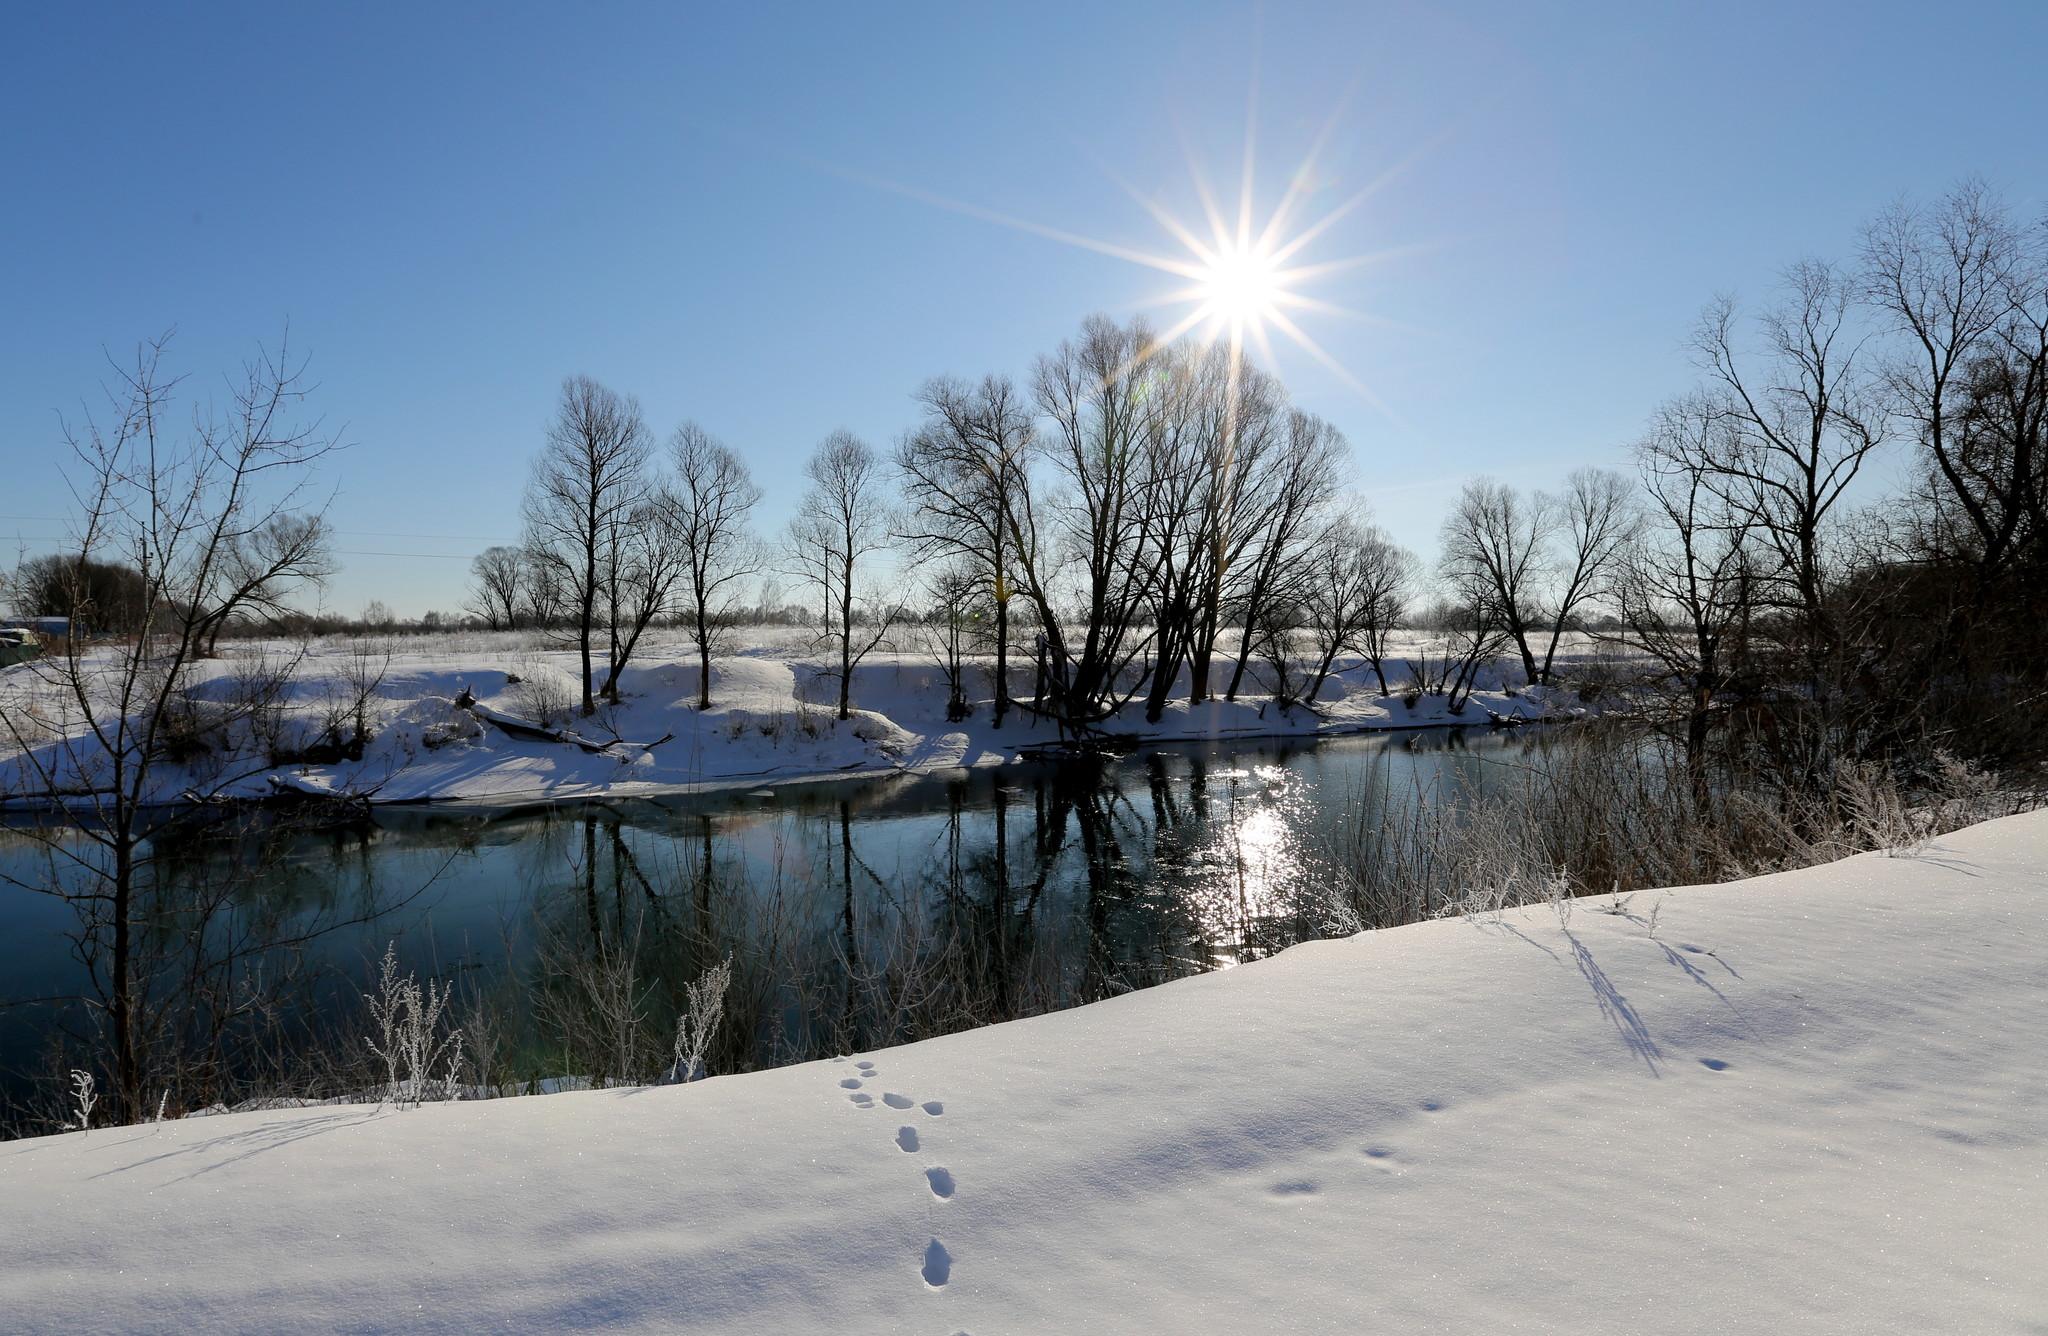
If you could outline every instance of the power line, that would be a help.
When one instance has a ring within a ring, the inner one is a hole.
[[[370,557],[432,559],[468,561],[472,559],[472,553],[435,553],[374,550],[333,549],[335,555]],[[52,542],[64,539],[68,535],[33,535],[0,533],[0,543],[15,542]]]
[[[491,543],[512,541],[501,536],[466,535],[438,533],[387,531],[365,531],[334,529],[332,533],[347,536],[391,537],[430,539],[445,539],[449,541],[467,541]],[[65,516],[0,515],[0,521],[65,524],[69,522]]]

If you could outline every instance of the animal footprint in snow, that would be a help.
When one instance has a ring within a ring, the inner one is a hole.
[[[921,1106],[924,1113],[930,1116],[941,1116],[944,1112],[944,1104],[940,1101],[935,1100],[926,1102]]]
[[[916,1128],[906,1125],[899,1128],[896,1138],[896,1142],[901,1150],[907,1153],[913,1153],[919,1150],[919,1139]]]
[[[883,1102],[891,1108],[901,1110],[910,1108],[914,1101],[908,1096],[896,1093],[884,1093],[882,1097]]]
[[[864,1084],[860,1078],[844,1078],[838,1083],[842,1089],[857,1090]]]
[[[875,1075],[875,1064],[871,1061],[860,1061],[855,1064],[856,1068],[864,1074],[870,1076]]]
[[[873,1097],[863,1092],[858,1092],[849,1096],[850,1102],[861,1108],[869,1108],[873,1106]]]
[[[934,1237],[929,1243],[925,1252],[921,1274],[926,1284],[933,1289],[943,1288],[949,1282],[952,1260],[948,1251],[941,1242]]]
[[[925,1174],[934,1197],[941,1199],[949,1199],[954,1195],[956,1184],[949,1170],[942,1167],[934,1166],[926,1169]]]

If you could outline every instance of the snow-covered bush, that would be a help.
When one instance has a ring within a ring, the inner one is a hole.
[[[70,1072],[73,1106],[76,1117],[76,1128],[81,1131],[89,1130],[93,1108],[97,1104],[96,1082],[93,1073],[87,1070],[74,1069]]]
[[[730,984],[732,960],[728,957],[686,986],[686,1001],[678,1020],[669,1075],[670,1081],[685,1082],[709,1075],[703,1059],[722,1019],[725,994]]]
[[[457,1078],[461,1063],[462,1031],[443,1026],[443,1016],[452,995],[452,985],[442,987],[430,981],[423,986],[412,973],[400,974],[393,942],[382,958],[377,990],[365,995],[376,1032],[366,1040],[373,1053],[385,1063],[387,1075],[386,1098],[401,1106],[420,1103],[436,1088],[444,1098],[459,1098]],[[432,1073],[443,1070],[445,1076],[437,1081]]]

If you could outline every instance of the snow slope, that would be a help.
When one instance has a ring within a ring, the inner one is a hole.
[[[1550,907],[1372,933],[1072,1011],[871,1054],[685,1086],[393,1109],[347,1107],[244,1114],[0,1145],[0,1325],[14,1331],[618,1329],[752,1333],[1337,1332],[2042,1332],[2048,1306],[2048,811],[1968,829],[1909,859],[1873,855],[1733,885],[1639,895],[1617,914],[1580,900],[1565,923]]]

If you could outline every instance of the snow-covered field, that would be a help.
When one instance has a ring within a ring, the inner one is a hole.
[[[14,1143],[0,1149],[0,1325],[14,1331],[615,1329],[738,1333],[1367,1332],[2035,1332],[2048,1314],[2048,811],[1969,828],[1909,857],[1870,856],[1736,884],[1442,921],[1299,947],[1268,960],[1083,1008],[886,1051],[697,1084],[394,1110],[362,1106],[241,1114]]]
[[[995,730],[985,700],[964,723],[945,720],[946,683],[931,654],[914,647],[911,631],[855,671],[852,719],[835,719],[836,686],[797,630],[749,627],[745,651],[713,662],[713,709],[697,711],[698,667],[690,642],[659,638],[641,649],[622,678],[623,702],[588,721],[566,713],[576,698],[577,659],[529,634],[474,634],[249,646],[197,666],[188,694],[193,715],[234,714],[264,664],[292,663],[291,681],[272,711],[227,727],[228,743],[159,773],[158,795],[264,795],[280,785],[391,802],[454,800],[508,803],[762,784],[808,777],[934,770],[1011,761],[1018,747],[1055,741],[1056,730],[1016,714]],[[1547,689],[1508,691],[1520,673],[1494,664],[1472,702],[1454,718],[1441,697],[1380,696],[1367,668],[1349,656],[1325,686],[1315,712],[1279,709],[1259,686],[1236,702],[1174,703],[1158,725],[1146,725],[1135,705],[1111,722],[1108,730],[1160,740],[1299,735],[1560,715],[1579,709],[1576,696]],[[0,747],[0,799],[43,789],[41,769],[57,774],[61,788],[91,788],[104,754],[83,730],[48,665],[29,664],[0,675],[0,703],[33,704],[48,728],[38,769]],[[359,761],[269,763],[277,755],[301,756],[370,678],[376,682],[365,718],[373,738]],[[465,688],[486,713],[510,720],[564,722],[587,741],[618,742],[602,751],[509,734],[454,706]],[[1012,667],[1016,690],[1029,695],[1029,658]],[[973,688],[986,695],[990,674],[971,668]]]

